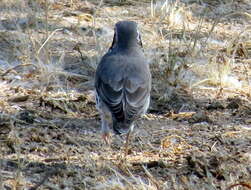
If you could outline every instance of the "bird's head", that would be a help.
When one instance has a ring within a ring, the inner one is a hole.
[[[114,47],[127,48],[139,46],[142,47],[142,44],[141,37],[138,30],[137,23],[133,21],[121,21],[116,23],[114,31],[114,36],[111,48],[109,49],[113,49]]]

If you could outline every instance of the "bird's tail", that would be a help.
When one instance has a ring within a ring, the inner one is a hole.
[[[119,135],[123,134],[128,133],[129,130],[131,126],[131,124],[127,123],[114,121],[113,124],[113,129],[115,133]]]

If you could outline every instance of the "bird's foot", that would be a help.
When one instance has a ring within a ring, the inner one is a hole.
[[[108,132],[104,132],[106,133],[102,133],[102,137],[106,144],[109,145],[111,144],[111,134]]]
[[[124,147],[125,147],[124,156],[126,158],[129,152],[129,145],[131,137],[130,132],[131,131],[129,131],[126,136],[126,139]]]

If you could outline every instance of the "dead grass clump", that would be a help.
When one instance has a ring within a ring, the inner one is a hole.
[[[158,1],[155,3],[151,2],[151,16],[154,18],[152,19],[161,20],[162,23],[168,24],[170,28],[182,29],[187,26],[187,25],[191,19],[192,15],[184,4],[178,1],[169,1],[165,0],[167,1]]]
[[[195,65],[193,69],[203,77],[207,77],[206,78],[192,85],[192,88],[202,85],[208,84],[206,85],[225,87],[237,88],[241,88],[242,84],[233,76],[232,77],[232,71],[231,73],[233,63],[233,59],[229,58],[223,54],[219,53],[218,56],[213,56],[206,65],[202,66],[203,65],[199,65],[196,69]]]
[[[155,190],[159,189],[151,182],[151,179],[143,178],[139,176],[135,176],[130,172],[129,171],[130,176],[128,177],[125,176],[119,172],[113,169],[112,170],[114,173],[114,175],[110,177],[107,181],[101,182],[103,183],[98,185],[93,189],[102,190],[125,190],[148,190]]]

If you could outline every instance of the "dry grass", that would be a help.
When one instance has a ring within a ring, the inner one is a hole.
[[[31,189],[73,189],[77,190],[88,189],[145,189],[149,190],[170,189],[211,189],[250,189],[250,94],[250,61],[251,50],[250,35],[250,2],[244,0],[236,2],[231,0],[199,1],[182,0],[144,1],[129,0],[123,1],[82,1],[78,0],[66,1],[56,1],[38,0],[34,1],[6,0],[1,2],[0,39],[0,161],[0,189]],[[101,56],[107,51],[113,36],[113,26],[117,21],[126,19],[138,22],[141,30],[145,53],[150,61],[153,77],[152,103],[149,114],[137,122],[140,128],[136,130],[127,159],[123,159],[122,140],[115,137],[111,147],[105,146],[99,136],[99,122],[94,100],[93,87],[93,78],[96,66]]]

